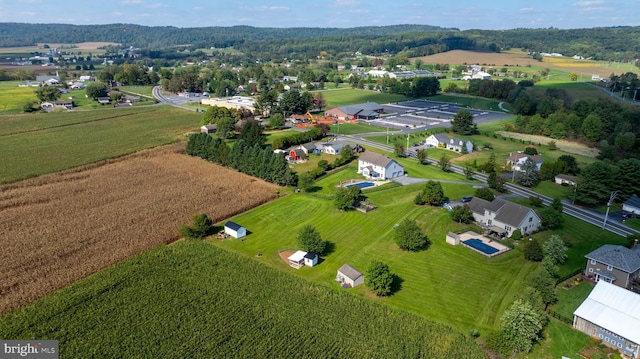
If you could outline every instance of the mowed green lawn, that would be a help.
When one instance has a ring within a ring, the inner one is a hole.
[[[369,102],[375,102],[381,104],[404,101],[409,100],[409,98],[402,95],[381,93],[373,91],[347,88],[349,89],[342,89],[322,91],[323,97],[327,104],[326,109],[348,105]]]
[[[10,182],[74,167],[135,152],[143,149],[171,143],[181,139],[186,132],[197,130],[201,116],[195,113],[166,106],[131,109],[118,109],[98,110],[87,112],[42,113],[25,115],[0,116],[0,164],[0,183]]]
[[[363,272],[372,259],[385,261],[399,277],[401,289],[391,297],[373,299],[415,313],[435,321],[450,324],[465,332],[472,328],[479,328],[484,334],[498,326],[499,317],[522,287],[526,277],[536,266],[523,260],[520,248],[490,259],[462,246],[452,246],[445,243],[445,233],[465,227],[452,222],[447,211],[441,208],[415,206],[412,201],[422,185],[396,187],[364,194],[379,208],[366,214],[356,211],[341,212],[335,209],[327,195],[341,179],[330,176],[317,183],[323,189],[316,194],[293,194],[233,218],[235,222],[248,227],[249,235],[244,241],[212,239],[214,243],[224,248],[241,253],[263,263],[331,287],[338,288],[335,278],[337,269],[346,262]],[[298,230],[307,223],[316,227],[324,239],[330,242],[329,252],[315,268],[293,269],[280,259],[279,251],[298,249],[296,239]],[[393,226],[406,218],[416,219],[433,243],[429,249],[416,253],[399,250],[393,239]],[[468,193],[469,185],[443,184],[446,194],[453,198]],[[360,296],[374,298],[365,286],[349,290]]]

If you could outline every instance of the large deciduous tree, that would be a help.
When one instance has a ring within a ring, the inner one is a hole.
[[[35,91],[35,93],[37,97],[41,102],[48,101],[54,101],[61,97],[61,93],[59,88],[58,87],[50,86],[39,86]]]
[[[395,229],[394,234],[394,239],[396,243],[401,249],[411,251],[418,251],[427,247],[430,243],[426,235],[423,234],[416,222],[405,218]]]
[[[530,158],[526,158],[526,159],[520,168],[521,170],[516,173],[516,181],[522,185],[528,187],[535,187],[538,183],[539,179],[538,178],[538,169],[536,163]]]
[[[501,319],[501,333],[508,349],[512,352],[530,352],[533,346],[534,342],[538,340],[544,325],[544,319],[541,315],[529,302],[518,299],[506,310]]]
[[[365,285],[378,296],[386,296],[391,294],[394,275],[390,270],[387,264],[377,260],[372,260],[367,268],[365,275]]]
[[[108,92],[107,86],[104,83],[100,82],[91,82],[85,89],[86,95],[90,98],[94,99],[94,100],[100,97],[104,97],[107,96]]]
[[[543,252],[546,258],[550,259],[553,265],[558,265],[562,264],[566,261],[567,257],[567,248],[560,236],[556,235],[552,235],[549,240],[546,241],[543,246]]]
[[[443,188],[440,182],[429,180],[425,185],[423,189],[419,192],[414,202],[417,204],[428,204],[433,206],[437,206],[444,202],[445,198],[446,199]]]
[[[317,253],[319,256],[323,253],[326,247],[326,242],[322,240],[321,236],[314,226],[310,225],[305,225],[298,231],[298,244],[303,251]]]
[[[473,115],[470,111],[465,109],[460,109],[456,114],[451,122],[451,127],[453,132],[458,133],[462,135],[472,135],[478,133],[477,126],[473,120]]]

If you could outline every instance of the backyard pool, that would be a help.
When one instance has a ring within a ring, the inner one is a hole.
[[[361,189],[362,189],[375,186],[376,185],[372,182],[358,182],[358,183],[347,185],[346,188],[349,188],[355,186],[360,188]]]
[[[472,238],[461,242],[462,243],[479,251],[488,255],[492,255],[500,250],[496,248],[486,244],[481,240],[477,238]]]

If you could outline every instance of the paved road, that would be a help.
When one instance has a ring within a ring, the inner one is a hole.
[[[605,226],[603,226],[605,217],[602,213],[576,206],[567,201],[563,201],[563,212],[574,217],[600,227],[604,230],[623,236],[640,232],[625,225],[615,218],[609,217]],[[508,182],[505,185],[512,194],[527,198],[532,196],[536,196],[542,199],[544,205],[550,205],[553,200],[551,197],[545,196],[527,188]],[[389,152],[394,152],[393,147],[377,143],[353,136],[340,136],[341,140],[357,143]],[[488,176],[482,173],[474,172],[473,178],[486,184]],[[456,165],[452,165],[450,170],[456,173],[464,174],[464,169],[460,166]],[[416,154],[413,149],[409,149],[407,153],[409,157],[415,158]],[[433,165],[437,165],[437,160],[429,157],[428,161]]]
[[[161,86],[155,86],[152,91],[153,96],[158,102],[158,104],[167,104],[172,106],[181,108],[186,110],[199,112],[200,109],[183,105],[189,103],[198,102],[199,104],[201,98],[197,97],[193,98],[188,98],[182,97],[175,95],[164,95],[161,90]]]

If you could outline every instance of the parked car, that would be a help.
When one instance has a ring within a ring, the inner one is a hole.
[[[471,201],[473,197],[471,196],[464,196],[461,200],[462,203],[466,203]]]

